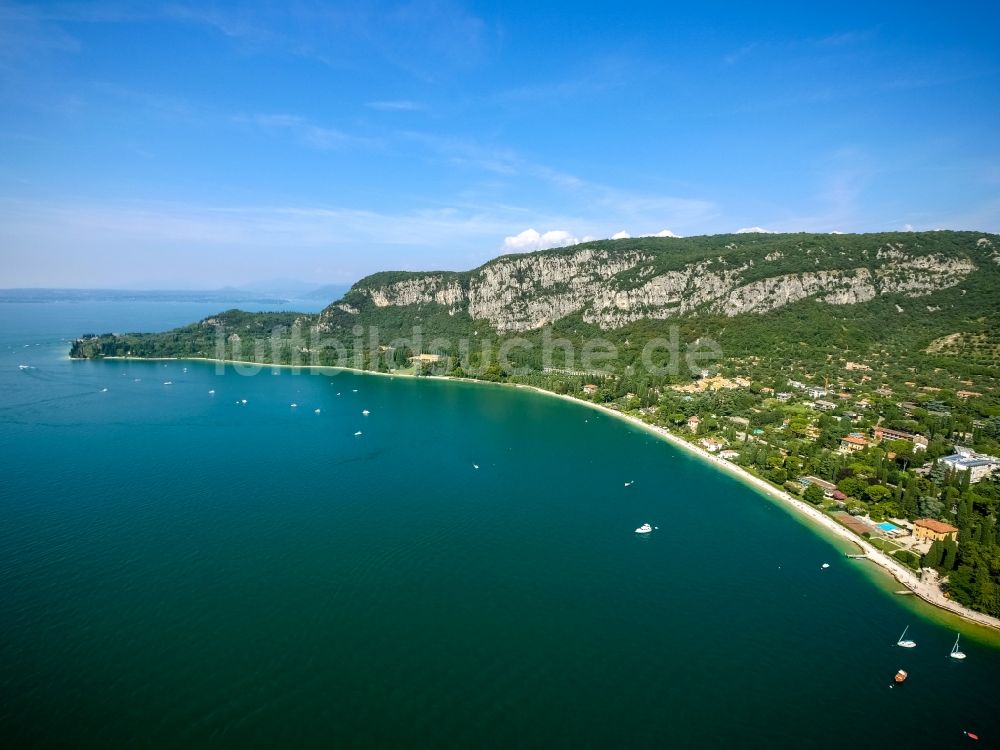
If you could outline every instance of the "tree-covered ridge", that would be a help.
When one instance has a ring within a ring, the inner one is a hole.
[[[578,312],[602,329],[618,328],[640,319],[674,319],[697,314],[719,313],[732,317],[746,312],[761,313],[808,297],[834,304],[850,304],[896,293],[915,298],[958,284],[973,272],[995,272],[997,237],[970,232],[931,232],[858,235],[751,234],[682,238],[652,237],[602,241],[520,255],[504,255],[468,272],[447,272],[375,274],[356,283],[344,298],[321,313],[320,323],[334,329],[356,324],[369,325],[382,308],[436,303],[445,307],[450,315],[466,312],[474,320],[487,320],[498,332],[531,330]]]
[[[840,270],[864,266],[875,267],[880,253],[896,247],[916,256],[940,255],[946,258],[969,258],[981,263],[990,260],[1000,246],[1000,236],[976,232],[936,231],[932,232],[892,232],[859,234],[771,233],[722,234],[679,238],[643,237],[615,240],[598,240],[565,247],[542,250],[526,254],[508,254],[499,256],[477,268],[463,272],[381,272],[362,278],[351,287],[352,293],[424,276],[442,276],[449,281],[464,283],[481,276],[488,267],[503,262],[528,257],[541,259],[564,258],[585,250],[605,252],[613,256],[637,253],[644,257],[642,276],[678,270],[700,261],[731,267],[750,266],[753,270],[744,271],[745,280],[754,280],[764,273],[774,275],[822,270]],[[634,279],[635,273],[625,272],[615,277],[626,284]],[[985,237],[991,244],[979,243]]]
[[[72,358],[132,357],[141,358],[172,357],[211,357],[216,356],[220,334],[227,345],[227,351],[232,354],[234,344],[248,343],[247,353],[253,352],[253,342],[266,340],[295,326],[307,326],[315,323],[316,315],[293,312],[274,312],[252,313],[231,309],[186,326],[162,333],[119,333],[87,334],[72,342],[70,354]]]

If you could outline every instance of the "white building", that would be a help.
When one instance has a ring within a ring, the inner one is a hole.
[[[956,446],[954,454],[937,459],[938,463],[944,465],[954,471],[968,471],[970,475],[969,483],[975,483],[992,476],[993,472],[1000,468],[1000,458],[976,453],[968,448]]]

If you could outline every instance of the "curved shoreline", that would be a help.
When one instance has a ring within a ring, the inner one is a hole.
[[[752,474],[736,464],[718,457],[659,426],[650,424],[635,416],[566,394],[560,394],[535,386],[513,383],[495,383],[468,378],[456,378],[445,376],[419,376],[401,373],[388,373],[338,366],[263,364],[239,360],[227,360],[199,357],[170,357],[152,358],[130,357],[104,357],[108,360],[143,361],[199,361],[227,365],[250,365],[261,369],[270,368],[342,371],[359,374],[493,385],[517,388],[560,399],[591,408],[622,420],[692,454],[743,482],[838,537],[854,544],[865,553],[866,558],[887,572],[897,581],[925,602],[975,624],[1000,631],[1000,619],[969,609],[950,599],[935,585],[921,582],[917,574],[838,523],[827,514]]]

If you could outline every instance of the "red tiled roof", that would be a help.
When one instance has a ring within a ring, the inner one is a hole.
[[[936,533],[951,533],[959,531],[957,528],[949,524],[933,519],[919,519],[914,522],[914,525],[926,528]]]

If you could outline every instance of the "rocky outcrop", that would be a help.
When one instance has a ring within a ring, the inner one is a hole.
[[[412,305],[432,302],[452,307],[464,299],[464,292],[458,284],[445,282],[443,277],[438,275],[427,275],[408,279],[377,288],[365,290],[375,305],[379,307]]]
[[[975,269],[975,265],[968,259],[947,259],[936,256],[925,256],[902,261],[894,261],[877,270],[876,274],[881,294],[897,293],[912,297],[929,294],[939,289],[953,286]]]
[[[730,316],[764,313],[810,297],[831,305],[856,305],[890,293],[915,298],[958,284],[977,267],[969,257],[921,253],[901,242],[887,242],[855,256],[853,263],[834,248],[810,247],[787,251],[761,249],[753,256],[754,245],[730,243],[687,264],[675,263],[663,252],[588,246],[499,258],[468,274],[417,274],[387,283],[358,283],[345,300],[330,307],[355,315],[365,299],[377,308],[431,304],[444,305],[452,315],[463,310],[474,320],[483,320],[500,333],[531,330],[573,314],[580,314],[584,321],[609,330],[643,319],[664,319],[706,313]],[[782,273],[797,261],[801,272]],[[978,249],[992,251],[981,242]]]

